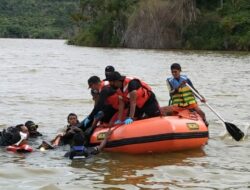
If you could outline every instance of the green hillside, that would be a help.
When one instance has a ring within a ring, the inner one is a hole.
[[[0,0],[0,37],[29,38],[66,38],[74,33],[73,24],[70,15],[77,11],[79,0]]]

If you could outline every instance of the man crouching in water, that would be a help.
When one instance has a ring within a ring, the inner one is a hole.
[[[73,138],[73,146],[71,146],[71,150],[65,154],[65,157],[69,157],[71,159],[78,159],[87,158],[91,156],[99,154],[103,149],[106,145],[109,138],[112,133],[111,129],[106,133],[105,138],[100,144],[100,145],[93,147],[88,147],[84,146],[86,139],[85,135],[84,134],[81,130],[78,129],[74,135]]]
[[[25,125],[28,129],[29,133],[29,138],[36,138],[40,136],[42,136],[42,135],[38,130],[38,125],[34,123],[35,122],[28,120],[30,121],[25,122],[24,126]]]
[[[64,132],[57,134],[55,138],[53,140],[49,141],[43,141],[41,145],[37,148],[40,149],[42,148],[47,149],[53,149],[61,145],[72,144],[72,140],[75,133],[75,128],[80,130],[81,131],[77,126],[79,123],[77,115],[74,113],[70,113],[67,117],[67,121],[68,123],[67,128]]]

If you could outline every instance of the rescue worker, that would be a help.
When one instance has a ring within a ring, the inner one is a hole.
[[[94,100],[94,105],[96,105],[98,101],[99,97],[99,90],[97,90],[93,89],[93,91],[91,88],[91,93],[90,91],[92,98],[93,102]]]
[[[92,98],[95,104],[97,103],[99,96],[99,89],[91,89],[91,92]],[[115,71],[114,67],[110,65],[109,65],[105,67],[105,76],[107,79],[107,76],[111,73]]]
[[[106,79],[107,77],[110,73],[115,72],[115,68],[113,66],[109,65],[105,67],[105,75]]]
[[[97,87],[98,88],[91,88],[91,91],[92,99],[94,102],[94,106],[96,106],[99,99],[100,91],[101,90]],[[84,130],[88,127],[89,123],[91,123],[94,121],[90,122],[89,117],[87,117],[81,122],[82,123],[78,126]],[[115,71],[115,68],[113,66],[109,65],[105,67],[105,76],[107,79],[107,76],[111,73]],[[95,82],[96,82],[99,80],[94,80],[94,78],[91,79]],[[105,85],[106,86],[109,84],[104,82],[103,82]]]
[[[131,78],[124,76],[122,76],[119,72],[115,71],[115,72],[111,73],[106,79],[114,89],[116,89],[119,96],[121,97],[125,104],[129,105],[129,114],[127,118],[125,119],[124,124],[128,124],[132,123],[135,119],[142,119],[145,113],[145,117],[153,117],[161,115],[160,108],[154,93],[153,92],[150,86],[144,82],[136,78]],[[122,123],[120,122],[122,121],[118,120],[114,123]]]
[[[195,110],[202,118],[207,126],[208,126],[208,122],[206,120],[205,114],[199,107],[196,100],[194,95],[191,90],[187,85],[184,84],[188,83],[198,94],[198,92],[194,87],[190,79],[185,75],[181,75],[181,68],[180,64],[176,63],[173,63],[170,68],[172,73],[172,77],[167,78],[166,82],[169,90],[171,99],[170,100],[170,106],[164,107],[163,109],[167,116],[168,115],[172,115],[181,111],[184,109],[188,109]],[[200,101],[205,102],[206,102],[205,98],[202,96],[200,97],[204,98]]]
[[[93,76],[88,79],[88,84],[91,89],[99,92],[99,95],[98,100],[95,105],[92,111],[88,116],[88,117],[83,120],[81,128],[82,128],[84,132],[87,128],[91,128],[85,133],[90,135],[93,131],[97,124],[99,120],[100,121],[107,123],[109,123],[114,114],[119,110],[121,110],[121,114],[117,116],[120,120],[122,116],[123,105],[124,105],[121,99],[113,88],[111,88],[108,81],[101,81],[99,77],[97,76]],[[91,127],[88,126],[91,125]]]

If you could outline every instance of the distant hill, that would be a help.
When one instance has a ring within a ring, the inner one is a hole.
[[[71,19],[71,15],[76,12],[79,5],[79,0],[0,0],[0,37],[19,38],[45,38],[49,39],[54,38],[68,38],[74,31],[73,27],[73,22]]]

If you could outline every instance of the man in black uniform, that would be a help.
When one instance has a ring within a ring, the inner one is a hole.
[[[99,77],[95,76],[93,76],[88,79],[88,84],[91,89],[91,90],[95,90],[99,92],[99,96],[97,101],[93,109],[86,119],[84,119],[81,123],[81,127],[87,136],[90,136],[94,130],[98,122],[101,121],[107,123],[109,123],[111,119],[118,110],[119,109],[119,105],[122,105],[122,100],[119,100],[119,96],[116,94],[116,90],[111,87],[110,86],[108,81],[101,81]],[[118,116],[118,118],[122,118],[122,114]]]

